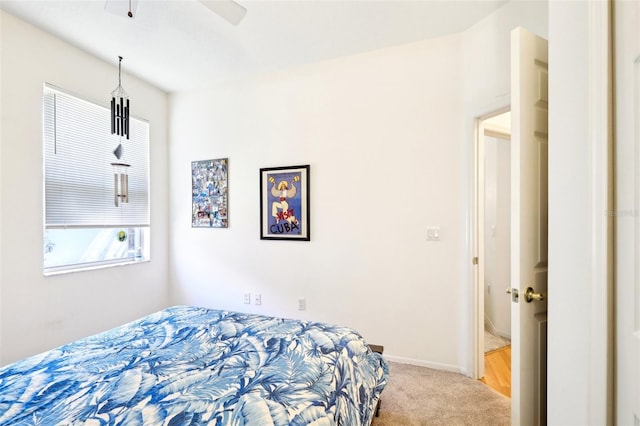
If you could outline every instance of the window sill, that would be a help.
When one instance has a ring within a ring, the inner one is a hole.
[[[121,261],[121,260],[105,263],[91,264],[59,267],[48,268],[43,271],[43,276],[52,276],[63,275],[72,273],[90,271],[131,265],[150,262],[150,259],[146,259]]]

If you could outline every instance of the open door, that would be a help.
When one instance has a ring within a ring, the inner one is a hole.
[[[548,53],[547,41],[521,28],[515,28],[511,34],[511,98],[512,120],[511,171],[511,276],[512,396],[512,425],[531,425],[546,424],[546,375],[548,222]]]

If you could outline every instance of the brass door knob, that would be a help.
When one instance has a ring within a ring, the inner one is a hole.
[[[525,298],[527,303],[534,301],[532,300],[541,301],[545,300],[545,295],[540,293],[535,293],[534,289],[532,287],[528,287],[525,292]]]

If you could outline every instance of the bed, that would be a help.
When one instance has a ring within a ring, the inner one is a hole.
[[[388,380],[388,368],[383,358],[369,348],[360,335],[352,329],[321,323],[277,318],[189,306],[174,306],[103,333],[80,340],[0,368],[0,425],[252,425],[370,425],[380,396]]]

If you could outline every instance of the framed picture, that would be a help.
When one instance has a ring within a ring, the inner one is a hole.
[[[196,161],[191,162],[192,180],[192,227],[197,228],[228,228],[228,158],[210,160]]]
[[[309,196],[309,165],[269,168],[260,168],[260,238],[264,240],[297,240],[310,241]]]

